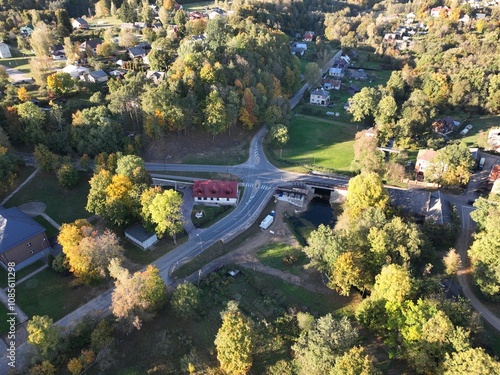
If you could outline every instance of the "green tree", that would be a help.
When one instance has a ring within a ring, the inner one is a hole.
[[[34,366],[29,369],[28,375],[55,375],[57,371],[54,365],[48,361],[46,360]]]
[[[170,64],[175,60],[177,47],[178,47],[177,43],[171,38],[167,37],[162,37],[154,41],[151,46],[152,47],[151,51],[148,55],[148,61],[150,65],[151,69],[162,71],[165,71]]]
[[[393,96],[387,95],[382,98],[378,103],[375,112],[375,122],[379,125],[388,124],[393,122],[398,108],[395,100]]]
[[[304,375],[322,375],[330,373],[334,367],[336,359],[346,351],[353,346],[358,336],[357,330],[354,328],[346,317],[336,321],[331,314],[329,314],[315,321],[310,329],[302,332],[297,341],[292,347],[295,354],[295,362],[299,369],[299,374]]]
[[[281,124],[277,124],[272,127],[270,131],[270,134],[272,142],[275,146],[281,148],[288,142],[289,138],[288,129],[285,125]]]
[[[53,171],[57,169],[59,165],[59,157],[48,149],[48,147],[42,144],[38,144],[40,145],[35,146],[34,156],[36,163],[40,168],[43,172],[49,172]]]
[[[354,220],[360,216],[366,208],[373,207],[384,210],[388,207],[389,201],[389,197],[387,192],[383,185],[381,178],[374,172],[361,174],[355,177],[350,180],[348,188],[348,193],[345,206],[350,217]]]
[[[468,350],[457,352],[451,354],[447,353],[443,366],[443,375],[467,375],[471,374],[478,375],[485,375],[500,374],[500,363],[494,359],[481,348],[470,348]]]
[[[217,91],[213,90],[208,96],[206,100],[206,106],[204,111],[204,115],[205,119],[203,122],[203,127],[214,136],[226,130],[229,125],[226,112],[225,104]]]
[[[373,360],[365,351],[363,347],[354,347],[336,359],[335,364],[330,373],[330,375],[379,375],[382,373],[373,365]]]
[[[474,163],[468,147],[464,142],[457,144],[451,144],[438,151],[437,155],[433,159],[431,164],[426,171],[426,178],[431,180],[448,186],[455,185],[455,186],[467,184],[471,176],[470,169],[473,167]]]
[[[57,95],[64,95],[72,91],[75,85],[75,83],[69,74],[61,72],[59,73],[55,73],[47,77],[47,88],[52,92]]]
[[[34,30],[31,36],[31,47],[35,53],[36,57],[44,57],[48,56],[50,51],[50,47],[55,44],[55,39],[53,30],[45,23],[40,21],[41,22],[36,23]]]
[[[45,133],[44,126],[46,118],[45,112],[38,106],[31,102],[28,102],[17,105],[17,112],[21,120],[25,125],[25,133],[30,142],[34,144],[42,143],[45,139]]]
[[[110,172],[102,168],[98,173],[93,176],[90,181],[90,189],[87,200],[86,210],[97,215],[104,215],[106,208],[106,188],[110,185],[112,180],[112,176]]]
[[[185,282],[178,285],[176,289],[172,294],[171,303],[173,309],[178,316],[182,318],[187,318],[191,317],[196,316],[197,312],[200,307],[201,303],[201,293],[200,289],[191,283]]]
[[[66,163],[61,165],[57,172],[57,176],[59,184],[67,188],[71,188],[77,185],[79,181],[80,177],[78,171],[72,163]]]
[[[364,130],[360,132],[356,133],[355,140],[353,147],[355,156],[352,164],[352,168],[360,171],[363,173],[373,172],[378,174],[382,174],[384,170],[384,154],[377,149],[377,137],[368,136]]]
[[[306,64],[306,66],[304,76],[305,81],[311,86],[315,85],[321,78],[321,72],[320,68],[317,63],[313,62]]]
[[[253,361],[252,354],[255,346],[253,322],[242,314],[234,301],[230,301],[226,310],[221,313],[222,319],[222,325],[218,331],[214,342],[216,347],[218,359],[222,370],[229,375],[238,375],[245,374],[250,370]]]
[[[348,110],[351,114],[355,122],[356,121],[363,121],[374,117],[376,113],[381,96],[379,91],[375,88],[363,87],[360,92],[355,94],[350,100],[350,105]]]
[[[61,39],[65,37],[68,37],[73,30],[70,18],[68,15],[67,11],[64,9],[57,9],[55,14],[56,16],[57,24],[57,28],[59,39]]]
[[[372,294],[373,298],[377,298],[384,299],[388,301],[401,303],[409,296],[412,291],[412,280],[409,271],[404,267],[394,264],[389,264],[391,265],[384,266],[380,274],[376,276],[376,280]]]
[[[53,320],[47,316],[39,316],[35,315],[28,323],[27,329],[28,335],[28,342],[37,348],[42,358],[47,359],[51,358],[56,355],[59,349],[59,345],[61,340],[61,334],[57,326],[53,325]]]
[[[12,186],[18,170],[17,164],[14,156],[8,151],[7,147],[1,145],[2,141],[0,140],[0,180],[3,182],[0,185],[0,194],[6,193]],[[2,134],[3,130],[0,128],[0,139]]]
[[[116,170],[116,174],[128,177],[132,183],[137,184],[149,185],[150,181],[150,177],[145,168],[143,159],[135,155],[126,155],[118,158]]]

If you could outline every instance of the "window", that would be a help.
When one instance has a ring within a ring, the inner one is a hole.
[[[27,244],[27,247],[31,247],[32,245],[31,241],[30,243],[29,241]]]
[[[229,198],[226,198],[226,201],[229,201]]]

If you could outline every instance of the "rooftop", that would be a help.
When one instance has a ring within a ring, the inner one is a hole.
[[[141,242],[143,242],[147,240],[156,235],[155,233],[151,233],[147,232],[141,224],[137,223],[125,230],[125,235],[126,234]]]
[[[14,246],[36,235],[45,231],[44,227],[15,207],[7,209],[0,208],[0,254],[3,253]]]
[[[238,198],[238,189],[236,181],[205,180],[195,180],[192,190],[193,197],[221,198]]]

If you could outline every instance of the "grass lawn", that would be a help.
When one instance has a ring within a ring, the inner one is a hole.
[[[10,325],[7,321],[7,313],[9,312],[6,307],[2,304],[0,304],[0,315],[2,318],[0,321],[0,335],[7,333],[10,327]]]
[[[182,163],[188,164],[215,165],[227,165],[227,166],[240,164],[245,162],[248,158],[248,154],[249,144],[245,142],[239,147],[233,147],[222,152],[215,153],[211,152],[204,154],[194,153],[190,155],[183,158]]]
[[[297,274],[307,262],[306,256],[300,249],[281,243],[272,243],[257,252],[257,256],[260,262],[270,267],[294,274]]]
[[[350,171],[350,165],[354,157],[354,152],[353,147],[355,135],[358,130],[354,124],[332,120],[321,119],[303,115],[295,115],[292,120],[289,126],[289,133],[290,139],[282,151],[282,158],[285,163],[287,162],[295,166],[306,165],[312,168],[318,166],[339,172],[346,173]],[[285,164],[278,166],[287,168]]]
[[[47,315],[56,321],[63,317],[91,299],[101,292],[90,286],[72,286],[73,276],[63,276],[50,269],[45,269],[34,276],[25,282],[18,285],[16,297],[18,306],[30,317],[37,315]]]
[[[271,199],[253,225],[246,231],[231,241],[225,244],[219,241],[188,262],[184,264],[174,271],[172,275],[176,278],[181,278],[189,276],[198,270],[204,265],[226,254],[237,247],[245,241],[251,241],[253,236],[261,231],[259,227],[260,223],[267,215],[267,213],[274,209],[275,205],[274,200]]]
[[[133,262],[141,265],[145,265],[149,264],[170,251],[183,243],[189,239],[185,232],[183,232],[177,236],[177,244],[174,244],[173,239],[170,237],[166,236],[160,240],[148,250],[144,250],[128,240],[124,239],[122,243],[125,250],[125,256]]]
[[[7,68],[13,68],[18,70],[24,73],[29,73],[30,71],[30,67],[29,62],[30,58],[26,57],[13,57],[11,58],[2,59],[0,63],[0,64],[6,67]]]
[[[206,228],[210,226],[224,217],[234,210],[235,206],[214,206],[198,205],[194,205],[191,215],[191,219],[193,223],[196,228]],[[199,212],[203,212],[203,216],[200,218],[198,218],[194,215]]]
[[[93,29],[105,28],[114,27],[118,27],[124,22],[119,19],[119,18],[111,16],[107,17],[97,18],[93,18],[89,20],[88,20],[90,28]]]
[[[183,8],[186,12],[190,11],[203,11],[205,6],[212,8],[214,6],[215,2],[216,1],[203,1],[190,3],[184,4],[181,0],[178,4],[182,4]],[[222,5],[224,4],[220,3],[219,7],[224,6]]]
[[[487,133],[490,128],[500,127],[500,116],[496,115],[488,115],[480,116],[474,115],[465,123],[469,124],[473,124],[473,128],[468,132],[467,136],[462,138],[463,141],[467,143],[468,146],[475,146],[479,143],[480,132],[485,132]]]
[[[41,260],[38,261],[21,270],[17,272],[16,273],[16,282],[26,276],[40,268],[46,264]],[[4,268],[0,267],[0,287],[4,288],[7,287],[7,282],[8,274],[6,270]]]
[[[80,172],[80,181],[78,185],[71,189],[67,189],[59,185],[57,179],[54,174],[43,173],[41,172],[9,200],[5,206],[8,207],[18,206],[24,203],[32,201],[40,201],[45,203],[47,207],[45,212],[53,219],[60,224],[72,222],[77,219],[86,218],[90,215],[85,208],[90,187],[88,182],[89,177],[86,173]]]

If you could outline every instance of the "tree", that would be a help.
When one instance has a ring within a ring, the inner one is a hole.
[[[102,168],[98,173],[93,176],[90,181],[90,189],[87,200],[86,210],[97,215],[104,215],[106,208],[106,191],[107,187],[111,184],[112,176],[110,172]]]
[[[132,47],[136,45],[138,41],[137,38],[134,33],[133,30],[124,28],[125,29],[121,29],[119,36],[119,45],[128,48]]]
[[[434,181],[447,186],[455,185],[455,186],[467,184],[471,176],[470,169],[473,167],[474,163],[468,147],[464,142],[457,144],[451,144],[439,150],[426,171],[426,176],[429,180]]]
[[[51,358],[56,355],[61,338],[61,334],[57,326],[53,325],[53,320],[47,316],[39,316],[35,315],[28,323],[27,329],[28,335],[28,342],[37,348],[42,358],[47,359]]]
[[[500,374],[500,363],[494,359],[481,348],[470,348],[468,350],[457,352],[451,354],[447,353],[443,366],[443,375],[467,375],[471,374],[478,375],[483,375]]]
[[[135,155],[126,155],[118,158],[116,170],[116,174],[119,175],[125,176],[130,179],[133,184],[139,185],[141,184],[148,185],[150,181],[150,177],[145,168],[143,159]]]
[[[52,92],[57,95],[64,95],[72,91],[75,85],[75,83],[71,77],[70,74],[61,72],[59,73],[55,73],[47,77],[47,88]]]
[[[47,57],[50,53],[50,47],[55,44],[55,39],[53,31],[50,27],[41,21],[36,24],[33,32],[31,36],[31,47],[35,53],[36,57]]]
[[[161,238],[165,233],[172,237],[175,243],[176,241],[176,235],[182,231],[182,212],[181,208],[182,202],[182,198],[179,193],[173,190],[167,190],[163,191],[152,188],[144,192],[141,198],[142,210],[142,216],[144,220],[152,226],[154,226],[157,236]]]
[[[20,101],[22,102],[26,102],[30,100],[31,100],[31,96],[28,92],[26,88],[27,87],[22,86],[17,90],[17,94]]]
[[[445,267],[445,273],[448,275],[452,276],[456,274],[458,270],[462,267],[461,257],[460,256],[455,249],[451,248],[447,253],[443,259],[443,263]]]
[[[395,100],[392,95],[387,95],[382,98],[378,103],[375,113],[375,120],[378,126],[379,125],[389,124],[393,122],[398,108]]]
[[[72,375],[76,375],[80,374],[83,369],[83,365],[80,359],[78,358],[72,358],[68,363],[67,367],[69,371]]]
[[[230,375],[238,375],[245,374],[249,371],[253,361],[252,354],[255,345],[253,327],[253,322],[242,314],[234,301],[230,301],[226,310],[221,313],[222,319],[222,325],[218,331],[214,342],[217,350],[217,358],[219,361],[221,369],[226,373]]]
[[[354,151],[355,157],[352,166],[354,169],[359,170],[364,173],[374,172],[378,174],[382,173],[384,169],[384,154],[377,149],[377,137],[368,136],[364,130],[355,134]]]
[[[40,167],[41,170],[45,172],[49,172],[53,171],[57,169],[59,165],[59,157],[48,149],[48,147],[42,144],[38,144],[40,145],[35,146],[34,156],[36,164]]]
[[[65,163],[59,168],[57,172],[57,176],[59,184],[67,188],[71,188],[77,185],[79,181],[80,177],[78,171],[73,164],[69,163]]]
[[[213,137],[227,129],[229,125],[226,112],[225,104],[217,91],[213,90],[206,98],[206,106],[204,111],[204,115],[205,119],[203,122],[203,126],[207,131],[213,135]]]
[[[111,346],[114,342],[113,333],[113,329],[106,320],[101,320],[91,334],[91,346],[92,350],[98,353],[102,351],[106,347]]]
[[[27,102],[17,105],[17,112],[21,120],[25,125],[25,132],[27,136],[31,143],[35,144],[42,143],[45,138],[44,123],[45,125],[46,115],[42,109],[31,102]]]
[[[57,371],[54,365],[51,365],[53,364],[46,360],[30,368],[28,375],[55,375]]]
[[[320,68],[317,63],[313,62],[306,64],[306,66],[304,76],[305,81],[311,86],[315,85],[321,78],[321,72]]]
[[[395,264],[391,264],[383,267],[380,274],[376,276],[376,280],[372,294],[372,298],[379,299],[384,299],[388,301],[401,303],[408,297],[412,290],[412,283],[409,271],[403,267]]]
[[[201,293],[200,289],[191,283],[185,282],[178,285],[176,289],[172,294],[171,303],[172,307],[177,315],[182,318],[187,318],[195,316],[197,312],[200,307],[201,301]]]
[[[50,74],[52,67],[52,59],[46,56],[36,56],[38,57],[31,58],[29,62],[31,76],[32,76],[36,83],[42,87],[46,87],[46,78],[48,74]]]
[[[162,37],[154,41],[151,46],[151,51],[148,55],[148,61],[151,68],[157,70],[161,71],[165,71],[170,64],[175,60],[176,55],[177,45],[172,38],[166,37]]]
[[[348,111],[352,116],[354,121],[363,121],[366,119],[374,117],[376,113],[380,99],[380,92],[375,88],[367,87],[363,87],[360,92],[355,94],[350,100],[350,105]]]
[[[68,15],[67,11],[64,9],[57,9],[55,15],[56,15],[57,25],[57,29],[59,38],[61,39],[65,37],[68,37],[73,30],[73,29],[70,18]]]
[[[166,302],[166,287],[160,276],[157,268],[150,265],[142,272],[137,272],[132,275],[127,270],[121,266],[119,259],[113,259],[109,266],[109,271],[112,277],[116,279],[115,284],[115,288],[112,295],[112,312],[119,320],[123,320],[127,325],[140,329],[142,325],[142,321],[153,317],[158,309]]]
[[[345,205],[350,217],[354,220],[361,215],[364,210],[370,207],[379,208],[383,210],[387,208],[389,201],[389,197],[387,192],[383,185],[381,177],[372,172],[358,175],[350,180],[348,188],[348,193]]]
[[[336,359],[348,349],[352,347],[358,336],[357,330],[354,328],[346,317],[336,321],[331,314],[329,314],[315,321],[309,330],[302,331],[296,343],[292,346],[295,356],[295,362],[299,369],[299,374],[304,375],[322,375],[330,373],[334,366]]]
[[[281,148],[288,142],[289,138],[288,129],[285,125],[281,124],[277,124],[273,126],[272,127],[270,131],[271,142],[277,147]]]
[[[0,128],[0,181],[2,181],[2,184],[0,184],[0,194],[6,193],[12,186],[15,179],[18,168],[15,158],[10,152],[9,154],[8,148],[2,145],[2,139],[3,130],[4,129]]]
[[[64,46],[63,44],[65,55],[69,64],[72,64],[80,58],[79,50],[79,46],[71,41],[70,37],[65,37],[64,40]]]
[[[366,354],[364,348],[360,347],[354,347],[347,351],[341,356],[336,359],[335,364],[330,373],[330,375],[378,375],[382,373],[374,366],[373,361],[370,356]]]
[[[242,123],[247,129],[251,130],[257,122],[257,118],[255,114],[255,100],[254,96],[252,92],[249,88],[245,88],[242,99],[242,104],[240,110],[240,116],[239,118]]]

